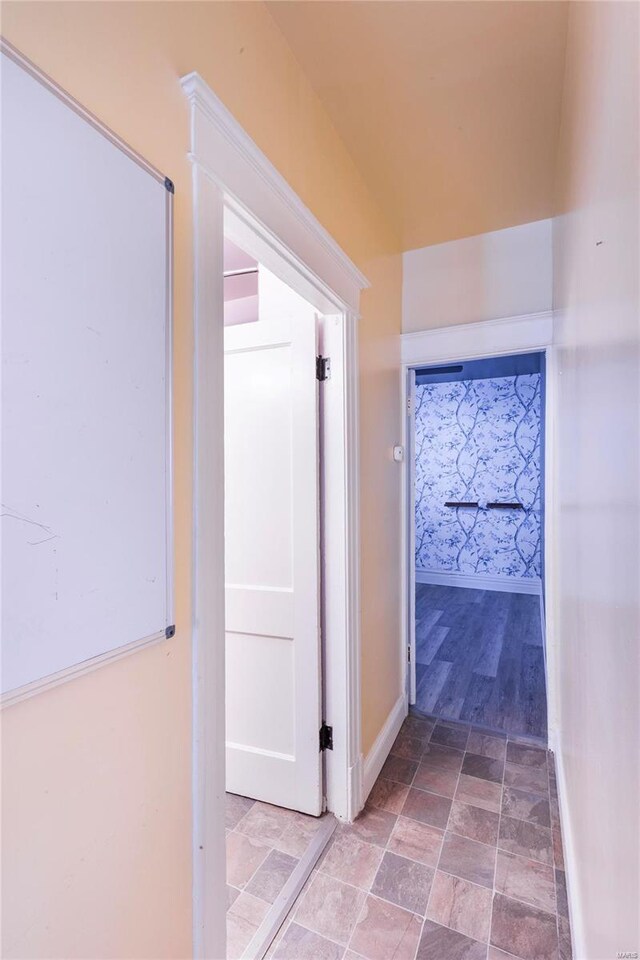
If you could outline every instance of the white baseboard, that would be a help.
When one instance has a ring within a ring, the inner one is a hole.
[[[357,762],[350,767],[348,778],[348,796],[347,800],[348,816],[348,822],[353,822],[360,812],[364,804],[363,795],[363,757],[360,753]]]
[[[403,722],[408,712],[407,696],[403,692],[398,698],[364,761],[362,781],[361,806],[365,803],[399,732]]]
[[[441,585],[537,595],[542,595],[541,578],[509,577],[492,576],[484,574],[469,574],[436,572],[416,567],[416,582]]]
[[[577,960],[588,956],[585,938],[584,914],[581,903],[577,857],[571,819],[567,785],[562,752],[559,748],[559,738],[556,731],[553,738],[555,742],[554,751],[560,819],[568,897],[573,957]]]

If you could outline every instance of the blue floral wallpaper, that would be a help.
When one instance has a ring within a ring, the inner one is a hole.
[[[416,568],[434,572],[534,578],[540,576],[540,426],[541,420],[540,373],[506,377],[417,385],[416,389]],[[526,510],[507,510],[444,507],[446,500],[475,501],[520,501]]]

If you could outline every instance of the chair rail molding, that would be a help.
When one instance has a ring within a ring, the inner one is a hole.
[[[263,225],[267,224],[299,271],[308,277],[316,287],[319,282],[332,297],[336,306],[358,313],[360,292],[370,286],[369,282],[318,220],[198,73],[193,71],[181,80],[183,90],[191,106],[191,158],[202,166],[224,192],[227,205],[232,208],[237,205],[237,212],[250,211],[252,217]]]

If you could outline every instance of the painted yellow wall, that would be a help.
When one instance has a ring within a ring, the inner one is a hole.
[[[559,556],[558,660],[560,715],[559,755],[564,773],[568,819],[565,829],[573,906],[574,955],[582,960],[600,960],[640,944],[640,820],[637,812],[640,775],[640,720],[638,695],[640,627],[638,611],[640,507],[639,442],[640,438],[639,169],[639,91],[640,9],[636,3],[570,3],[565,90],[560,139],[558,196],[559,214],[554,227],[554,300],[560,369],[558,407],[559,427],[557,468]]]
[[[197,69],[306,203],[373,283],[363,298],[361,327],[362,501],[363,749],[368,751],[399,692],[399,580],[389,573],[399,565],[399,471],[389,455],[399,424],[398,362],[401,301],[401,262],[398,245],[337,134],[266,8],[260,3],[7,3],[2,6],[2,34],[175,182],[175,350],[176,638],[6,710],[3,716],[3,957],[89,958],[187,957],[191,952],[190,772],[191,411],[192,271],[188,111],[177,78]]]
[[[567,10],[567,2],[477,2],[473,0],[424,0],[420,2],[297,2],[270,0],[269,7],[330,114],[368,184],[400,231],[403,250],[420,248],[547,218],[552,215],[554,168],[561,99]]]

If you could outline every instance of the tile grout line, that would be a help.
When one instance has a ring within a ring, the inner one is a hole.
[[[414,957],[417,955],[424,932],[424,927],[428,917],[430,903],[441,859],[446,835],[446,831],[451,814],[453,803],[452,801],[444,830],[437,861],[434,871],[430,890],[425,909],[425,915],[423,919]],[[456,791],[458,786],[462,767],[461,764],[456,783]],[[431,736],[428,741],[431,742]]]
[[[468,800],[462,800],[456,797],[455,792],[452,797],[442,793],[438,793],[434,790],[428,790],[424,788],[415,786],[412,783],[411,788],[427,794],[447,799],[473,807],[475,809],[480,809],[486,812],[495,812],[471,802]],[[552,830],[551,826],[539,823],[537,821],[522,817],[517,817],[510,813],[505,815],[511,819],[532,824],[546,830]],[[463,774],[483,783],[496,783],[496,781],[491,781],[469,774]],[[546,796],[533,791],[526,791],[522,790],[521,792],[529,792],[544,802]],[[511,787],[510,785],[506,785],[506,789],[521,789]],[[500,785],[503,786],[504,774]],[[376,809],[386,809],[381,806]],[[401,816],[404,814],[400,813],[395,816]],[[456,789],[457,791],[458,782],[456,782]],[[399,784],[405,787],[406,784]]]
[[[324,871],[323,871],[321,867],[317,870],[324,876],[336,881],[348,887],[362,892],[384,903],[393,905],[404,911],[417,916],[421,916],[415,912],[392,901],[387,899],[379,894],[372,892],[372,884],[370,884],[368,888],[361,887],[347,880],[333,876],[333,875]],[[361,842],[378,850],[381,850],[383,853],[388,852],[400,858],[419,865],[424,866],[435,871],[440,869],[439,865],[440,855],[438,858],[438,863],[436,867],[433,867],[421,861],[414,860],[413,858],[405,856],[385,847],[384,848],[364,840],[357,839]],[[478,882],[458,875],[448,870],[447,871],[441,870],[441,872],[456,879],[462,880],[467,883],[482,890],[488,890],[492,891],[492,888]],[[552,915],[550,911],[543,909],[528,901],[527,901],[511,895],[507,898],[528,907],[532,907],[541,911],[542,912]],[[506,853],[519,859],[526,860],[530,860],[530,859],[501,848],[500,852]],[[431,828],[440,831],[440,828],[433,827],[429,824],[424,824],[420,821],[412,821]],[[479,843],[483,846],[493,847],[491,844],[485,844],[480,841],[473,841],[471,842]],[[540,861],[530,861],[545,866],[550,866],[545,864]],[[455,833],[455,836],[460,837],[462,836],[462,839],[472,839]],[[444,832],[443,834],[443,842],[444,840]]]
[[[525,857],[520,854],[515,853],[499,846],[499,838],[502,815],[502,803],[504,796],[505,785],[506,767],[507,760],[506,753],[506,748],[511,739],[509,736],[502,738],[495,738],[505,742],[505,754],[502,760],[503,764],[503,771],[500,786],[500,803],[498,813],[498,835],[495,846],[496,854],[496,859],[494,869],[494,878],[493,887],[491,891],[492,895],[492,905],[487,946],[487,953],[491,943],[491,930],[493,915],[493,901],[496,892],[497,862],[498,851],[501,851],[510,856],[516,857],[516,859],[529,860],[533,862],[537,862],[544,866],[548,867],[553,870],[554,867],[543,861],[536,861],[532,856]],[[455,834],[457,836],[461,836],[465,839],[469,839],[471,838],[466,838],[462,835],[455,833],[455,831],[449,831],[449,826],[453,804],[455,802],[460,782],[460,778],[462,774],[462,766],[458,772],[458,774],[453,798],[444,797],[451,800],[451,806],[444,833],[448,831]],[[541,910],[541,912],[549,913],[535,904],[522,900],[516,897],[509,897],[509,899],[519,903],[528,908],[532,908]],[[462,753],[463,756],[469,752],[468,747],[470,736],[473,731],[473,727],[468,731],[466,749],[462,751],[448,745],[440,744],[440,746],[444,746]],[[437,863],[434,873],[434,878],[435,880],[435,875],[440,869],[440,864],[443,846],[444,846],[444,834]],[[424,930],[424,925],[428,917],[428,913],[431,896],[431,891],[430,893],[424,919],[423,919],[421,935]],[[473,881],[468,881],[464,878],[460,878],[473,885],[483,889],[489,889],[481,884],[478,884]],[[534,791],[526,791],[534,794],[544,800],[545,798],[543,794],[539,794]],[[409,786],[413,786],[413,785],[417,771],[416,772]],[[533,823],[533,821],[529,821],[521,820],[521,818],[512,818],[524,822],[529,822]],[[430,737],[426,744],[435,743]],[[516,764],[516,766],[521,766],[525,768],[529,765],[523,764]],[[544,757],[547,764],[547,773],[549,769],[548,762],[548,758]],[[483,778],[476,777],[472,779],[476,779],[482,782]],[[473,803],[466,804],[471,807],[476,807]],[[421,758],[418,762],[420,764],[424,755],[424,751]],[[403,814],[396,815],[396,822],[401,815]],[[414,789],[420,790],[422,788],[414,787]],[[431,791],[423,791],[421,792],[431,793]],[[489,844],[483,844],[486,846],[493,846]],[[412,819],[414,818],[405,817],[405,819]],[[476,809],[486,809],[481,807],[480,807]],[[542,825],[534,824],[537,826],[544,826]],[[474,841],[477,842],[482,843],[482,841]],[[494,781],[486,781],[489,782],[496,782]],[[457,801],[460,802],[467,802],[465,801]],[[455,876],[455,874],[451,874],[450,875]],[[443,795],[435,794],[441,796]],[[407,859],[412,859],[408,857]]]
[[[352,941],[366,905],[367,898],[370,897],[384,904],[393,906],[401,910],[409,916],[409,921],[403,932],[403,937],[408,927],[410,922],[413,917],[421,916],[410,910],[371,892],[371,887],[368,891],[364,891],[363,888],[355,888],[365,893],[365,899],[359,912],[356,921],[345,946],[345,951],[350,950]],[[353,949],[352,953],[357,953]]]
[[[494,869],[494,879],[493,886],[491,890],[492,896],[492,907],[491,912],[487,945],[487,953],[491,942],[491,930],[493,915],[493,902],[495,897],[496,889],[497,863],[497,855],[499,850],[516,857],[521,856],[498,846],[499,842],[499,838],[502,815],[502,802],[504,795],[504,788],[505,786],[504,781],[506,770],[506,748],[505,750],[505,757],[503,761],[503,770],[502,779],[500,784],[501,790],[501,800],[498,814],[498,835],[495,846],[496,854]],[[446,799],[451,799],[451,805],[445,828],[437,864],[434,873],[434,882],[435,880],[435,874],[440,870],[440,861],[444,844],[444,837],[449,829],[449,822],[451,817],[451,813],[456,794],[459,786],[460,778],[462,774],[462,766],[459,771],[453,798],[443,798]],[[533,907],[536,909],[542,909],[534,904],[532,904],[515,897],[509,897],[509,899],[522,904],[527,907]],[[422,931],[424,928],[424,923],[428,918],[428,912],[433,886],[428,899],[425,915],[422,926]],[[488,889],[487,887],[462,877],[457,878],[483,889]],[[445,746],[458,752],[462,752],[463,758],[469,752],[468,749],[461,751],[448,745],[439,744],[435,741],[436,745]],[[543,861],[537,861],[532,857],[524,858],[526,857],[521,857],[521,859],[528,859],[534,862],[538,862],[546,866]],[[472,839],[456,833],[452,829],[450,832],[456,836],[462,837],[464,839]],[[469,741],[472,730],[472,726],[467,733],[467,746]],[[481,841],[476,840],[473,842],[483,843],[484,846],[494,846],[490,844],[485,844]],[[505,742],[505,748],[510,739],[507,735]],[[446,870],[447,875],[456,877],[456,874],[450,874]],[[482,781],[484,779],[476,777],[475,779]],[[555,869],[552,865],[554,872],[554,883],[555,881]],[[430,737],[428,743],[433,742]],[[423,791],[421,792],[431,793],[431,791]],[[523,820],[520,822],[533,822]],[[420,790],[420,788],[416,787],[414,789]],[[468,804],[468,806],[475,806],[472,804]],[[516,764],[519,766],[525,766],[527,765],[522,765]],[[434,795],[441,796],[438,793]],[[405,818],[409,820],[413,818]],[[521,818],[513,818],[518,820]],[[549,911],[541,911],[545,913]],[[489,782],[496,782],[494,781],[486,781]],[[482,807],[477,809],[483,809]],[[415,822],[421,822],[420,820]],[[410,857],[405,859],[411,859]],[[475,939],[474,937],[469,939]],[[475,942],[481,942],[480,940]],[[444,873],[445,871],[440,871]],[[547,768],[548,770],[548,763]]]
[[[283,835],[290,827],[295,825],[295,818],[292,818],[290,823],[287,823],[279,837],[271,843],[267,843],[264,839],[247,834],[237,828],[242,823],[261,801],[254,801],[251,807],[240,818],[233,828],[229,830],[227,835],[233,833],[249,841],[265,848],[267,852],[264,857],[247,880],[243,888],[238,887],[233,884],[227,884],[237,890],[240,896],[245,895],[253,897],[258,900],[269,905],[268,916],[275,903],[270,903],[259,896],[251,893],[247,891],[247,887],[252,881],[263,866],[271,853],[275,852],[280,853],[286,853],[277,848],[274,844],[281,840]],[[293,871],[297,869],[302,859],[306,855],[313,844],[316,835],[322,828],[318,822],[318,828],[308,843],[304,853],[302,857],[295,857],[290,854],[285,854],[297,861]],[[294,904],[292,903],[291,908],[280,927],[284,931],[290,922],[290,918]],[[255,927],[254,936],[265,921],[263,921],[259,925],[251,924]],[[231,907],[226,909],[225,917],[228,916],[234,905],[233,903]]]
[[[291,918],[287,924],[287,928],[293,923],[316,936],[324,939],[340,947],[345,951],[349,949],[349,942],[345,943],[341,942],[326,934],[320,934],[295,918]],[[349,939],[350,942],[351,937]]]
[[[366,902],[366,898],[370,896],[374,899],[397,908],[401,910],[409,916],[415,916],[419,918],[419,914],[383,897],[371,892],[373,881],[369,884],[368,888],[359,887],[344,880],[338,881],[351,888],[359,891],[364,894],[365,900],[363,904],[363,909]],[[403,816],[401,812],[396,814],[392,811],[385,811],[385,808],[381,807],[376,809],[389,813],[393,813],[394,819],[393,827],[383,846],[371,842],[367,839],[356,837],[359,842],[382,852],[382,858],[386,852],[394,852],[389,850],[389,843],[394,829],[401,817],[406,820],[423,825],[422,821],[417,821],[412,818]],[[460,778],[462,774],[462,765],[458,772],[454,794],[453,798],[443,797],[443,799],[450,800],[451,804],[444,831],[440,828],[434,827],[430,824],[424,824],[426,826],[437,831],[438,833],[442,832],[442,837],[438,859],[434,871],[434,880],[436,874],[440,868],[440,864],[445,836],[449,828],[453,803],[460,784]],[[330,937],[326,937],[345,951],[350,950],[350,945],[363,912],[361,908],[355,924],[349,936],[346,946],[334,940]],[[502,815],[502,801],[504,794],[504,782],[506,767],[503,766],[503,773],[500,785],[501,791],[501,801],[499,809],[498,826],[498,833]],[[420,935],[416,949],[417,951],[424,929],[425,922],[429,918],[427,917],[432,891],[430,893],[425,910],[425,914],[422,920]],[[410,783],[404,784],[399,781],[395,781],[401,786],[405,786],[409,789],[414,789],[421,790],[421,788],[413,786],[417,772],[417,767],[415,772],[412,777]],[[419,766],[424,756],[424,752],[432,741],[431,736],[435,728],[435,724],[430,735],[425,741],[425,746],[420,758],[417,762]],[[458,749],[445,744],[438,744],[436,740],[434,745],[446,747],[462,754],[463,759],[465,754],[469,752],[467,749],[463,750]],[[494,881],[492,893],[495,896],[495,880],[497,872],[497,842],[496,845],[496,864],[494,867]],[[416,861],[412,858],[398,854],[394,854],[410,862],[419,863],[424,866],[426,865],[421,861]],[[532,859],[505,850],[505,853],[523,860]],[[522,903],[526,907],[535,907],[535,905],[525,901],[521,901],[517,898],[511,897],[514,901]],[[473,885],[486,890],[488,888],[473,881],[466,881],[465,878],[460,878]],[[283,927],[283,933],[292,922],[299,923],[291,917]],[[491,925],[491,920],[490,918],[489,935],[487,945],[487,952],[490,945]],[[470,737],[471,730],[467,730],[467,745]],[[320,867],[320,871],[326,876],[331,877],[330,873],[324,873]],[[465,839],[472,839],[459,834],[454,835],[461,836]],[[482,782],[484,778],[473,778]],[[467,805],[476,808],[472,802]],[[541,861],[537,861],[543,865],[548,866]],[[299,925],[307,929],[303,923]],[[420,792],[431,793],[431,791],[422,791]],[[399,759],[412,759],[410,758],[405,758],[399,757]],[[485,846],[492,846],[489,844],[482,844]],[[506,754],[505,759],[502,763],[506,763]],[[482,843],[482,841],[473,841],[475,842]],[[439,794],[434,794],[437,796],[443,796]],[[475,809],[486,809],[481,807]],[[486,781],[490,783],[496,781]],[[533,822],[531,821],[521,821],[524,822]],[[456,874],[450,874],[452,877]],[[453,830],[448,832],[454,833]],[[331,878],[336,880],[339,878]],[[394,756],[399,756],[395,753]]]
[[[553,876],[554,888],[554,894],[556,898],[556,913],[555,911],[557,941],[559,942],[558,920],[557,907],[557,893],[555,877],[555,860],[552,847],[552,862],[551,867]],[[549,916],[554,916],[550,912],[512,896],[507,897],[506,894],[500,894],[507,899],[522,903],[528,907],[532,907]],[[497,877],[497,854],[496,857],[496,864],[494,876],[494,885],[490,929],[491,932],[493,920],[493,912],[495,900],[496,890],[495,878]],[[550,800],[549,775],[548,750],[546,759],[547,769],[547,781]],[[520,856],[502,848],[498,847],[498,851],[502,851],[515,856]],[[501,803],[499,823],[499,832],[502,818],[502,803]],[[536,862],[543,863],[530,856],[524,859]],[[504,797],[504,773],[502,788]],[[514,956],[514,960],[519,960],[515,955],[507,954],[510,956]],[[490,931],[489,944],[491,947],[491,933]],[[506,772],[506,758],[505,760],[505,774]]]
[[[461,769],[458,774],[454,795],[450,797],[444,794],[440,794],[433,790],[428,790],[414,785],[415,776],[417,775],[417,770],[410,783],[404,783],[401,781],[393,781],[388,777],[382,777],[382,779],[386,779],[400,786],[406,787],[432,796],[436,796],[446,800],[463,804],[476,809],[482,810],[489,813],[496,812],[472,802],[468,799],[461,799],[457,797],[457,792],[462,771]],[[377,807],[373,807],[388,813],[392,813],[397,819],[402,818],[415,823],[419,823],[443,832],[449,829],[448,826],[444,828],[438,827],[415,818],[403,813],[402,810],[398,813],[391,811],[384,807]],[[504,780],[506,769],[503,772],[502,778],[499,784],[495,781],[491,781],[471,774],[464,774],[471,779],[476,780],[480,783],[495,784],[500,786],[501,792],[501,802],[503,795],[503,791],[505,787],[511,789],[523,789],[521,788],[512,788],[511,785],[505,785]],[[500,850],[514,856],[547,866],[553,866],[553,862],[551,865],[547,862],[543,860],[539,860],[530,855],[526,856],[498,846],[499,840],[496,844]],[[552,828],[534,821],[519,817],[512,816],[511,814],[504,814],[511,819],[524,823],[529,823],[544,830],[552,832]],[[493,844],[488,844],[483,841],[468,837],[466,835],[457,833],[453,830],[451,830],[455,835],[487,846],[493,846]],[[535,791],[527,791],[523,790],[522,792],[527,792],[532,793],[544,801],[546,796]],[[448,748],[464,755],[470,751],[461,751],[456,748]],[[502,802],[497,812],[500,818],[502,814]],[[372,844],[363,838],[361,842],[369,843],[373,846],[379,846],[376,844]],[[529,768],[525,765],[515,764],[525,769]],[[392,754],[400,759],[410,759],[400,757],[396,754]],[[486,759],[495,759],[500,762],[499,758],[492,758],[490,757]],[[384,849],[388,849],[388,839]],[[444,745],[436,743],[435,746],[444,746]],[[471,754],[474,756],[485,756],[483,755]],[[414,858],[408,857],[404,858],[411,860]],[[419,765],[422,761],[416,761]],[[508,761],[502,761],[504,765]],[[412,861],[419,863],[422,861]]]
[[[498,824],[498,833],[496,841],[496,856],[494,868],[494,876],[489,927],[488,945],[487,954],[491,944],[492,936],[493,919],[495,900],[497,889],[496,885],[497,877],[498,853],[501,848],[499,847],[503,805],[504,799],[504,781],[506,773],[507,754],[509,741],[508,737],[505,749],[505,758],[503,766],[503,770]]]
[[[262,838],[251,835],[237,829],[240,825],[254,808],[256,804],[263,802],[261,801],[255,801],[250,809],[246,811],[235,826],[229,830],[229,833],[233,833],[261,846],[267,849],[264,859],[261,861],[247,880],[243,888],[239,888],[232,884],[228,884],[238,890],[240,894],[249,892],[245,889],[251,882],[262,867],[271,853],[282,853],[294,859],[299,863],[302,857],[297,857],[279,849],[275,844],[281,840],[284,834],[290,827],[295,825],[295,819],[284,827],[281,835],[272,842],[267,842]],[[303,855],[304,856],[314,841],[315,833],[309,841]],[[254,894],[248,894],[255,897],[262,900],[262,898]],[[318,830],[322,829],[319,824]]]
[[[246,947],[242,955],[243,958],[262,958],[269,950],[280,930],[290,924],[286,922],[292,919],[293,910],[315,866],[322,855],[336,828],[337,824],[333,815],[329,816],[315,833],[304,854],[299,860],[277,895],[262,922],[256,929],[254,936]]]
[[[425,914],[422,925],[420,935],[416,949],[416,955],[421,942],[424,931],[424,926],[429,917],[429,909],[437,875],[440,870],[440,864],[443,850],[452,810],[453,808],[453,798],[452,801],[444,830],[437,863],[435,868],[431,887],[425,910]],[[457,792],[462,774],[462,764],[461,764],[458,775],[454,792],[454,797]],[[490,930],[490,925],[487,942],[487,948],[486,952],[488,956]],[[470,730],[468,733],[466,742],[467,744],[470,736]],[[463,751],[463,763],[464,761],[464,756],[467,751]],[[447,929],[453,930],[454,928],[447,926]],[[480,884],[476,884],[477,886],[481,886]],[[437,921],[429,921],[433,923]],[[476,939],[471,937],[468,939]],[[482,941],[475,941],[480,943]],[[446,871],[440,871],[444,873]]]

